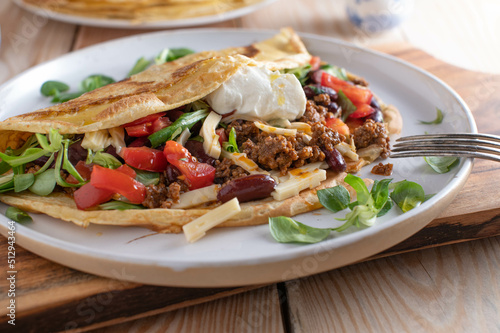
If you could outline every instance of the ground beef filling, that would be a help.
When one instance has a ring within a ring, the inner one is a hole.
[[[272,134],[261,131],[251,122],[245,121],[238,121],[231,124],[228,129],[235,128],[238,143],[242,152],[247,154],[247,157],[254,161],[262,168],[266,170],[279,170],[282,175],[286,174],[289,168],[296,168],[314,162],[324,161],[325,157],[323,149],[332,150],[336,144],[340,143],[341,139],[338,133],[327,127],[321,122],[314,123],[312,126],[312,134],[310,138],[299,132],[295,137]]]
[[[390,150],[389,137],[384,125],[384,124],[369,119],[361,126],[357,128],[354,132],[354,142],[357,149],[362,149],[374,144],[380,145],[383,149],[381,156],[382,158],[386,158],[390,156]]]
[[[169,208],[175,203],[179,203],[180,194],[188,191],[188,187],[186,183],[182,180],[178,180],[170,182],[165,174],[160,175],[160,182],[156,185],[150,185],[146,187],[146,197],[142,204],[144,206],[148,208]]]
[[[222,161],[218,160],[215,163],[216,172],[215,175],[214,183],[219,184],[224,184],[234,179],[242,177],[249,175],[249,173],[240,166],[234,164],[234,162],[226,158],[223,158]]]
[[[331,112],[329,107],[332,103],[329,95],[327,94],[321,94],[314,96],[314,100],[308,100],[306,104],[306,109],[303,116],[298,120],[302,122],[313,123],[324,121],[327,118],[331,118],[335,116],[335,114]]]

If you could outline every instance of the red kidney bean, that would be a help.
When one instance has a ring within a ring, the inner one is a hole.
[[[240,203],[265,198],[270,196],[276,184],[275,180],[271,176],[260,174],[254,174],[247,176],[234,179],[229,182],[219,190],[217,197],[218,201],[225,202],[237,197]]]
[[[322,70],[311,71],[310,76],[311,80],[316,83],[321,84],[323,72],[325,72]]]
[[[176,168],[170,164],[168,164],[164,172],[164,175],[169,182],[170,183],[175,182],[181,174],[181,172]]]
[[[338,150],[334,148],[333,150],[329,151],[325,149],[323,149],[324,154],[325,152],[326,159],[325,159],[330,168],[331,169],[336,172],[342,172],[346,170],[347,166],[345,161],[343,157]]]
[[[206,153],[203,146],[203,143],[199,141],[193,140],[189,140],[185,143],[185,147],[192,155],[192,156],[196,157],[199,162],[210,164],[210,165],[215,166],[215,159],[208,155]]]
[[[381,108],[378,102],[375,97],[372,97],[370,104],[370,106],[374,108],[374,109],[381,110]]]
[[[374,109],[375,111],[366,117],[365,116],[365,120],[370,119],[371,119],[376,122],[383,123],[384,119],[383,120],[383,115],[381,111],[377,109]]]

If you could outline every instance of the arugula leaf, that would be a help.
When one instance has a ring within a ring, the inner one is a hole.
[[[50,80],[43,83],[40,90],[41,94],[48,97],[50,96],[54,96],[59,93],[62,92],[68,91],[70,87],[66,84],[62,82]]]
[[[348,81],[348,79],[347,74],[345,69],[340,67],[329,65],[331,64],[325,64],[327,65],[323,65],[319,68],[330,74],[342,80],[347,81]]]
[[[38,195],[42,196],[46,196],[51,193],[52,193],[55,187],[56,183],[56,178],[54,173],[54,169],[49,169],[35,176],[34,184],[28,189],[32,192]]]
[[[342,110],[342,115],[341,119],[345,122],[347,120],[348,116],[355,112],[356,111],[356,107],[350,100],[343,92],[344,91],[340,90],[336,93],[338,94],[337,101],[337,103]]]
[[[406,212],[418,206],[426,200],[425,193],[421,185],[414,182],[403,180],[405,181],[398,182],[396,186],[390,196],[403,212]]]
[[[110,201],[99,205],[99,208],[105,210],[119,210],[140,209],[145,209],[145,207],[141,205],[137,204],[134,204],[121,201]]]
[[[128,72],[127,77],[137,74],[145,70],[151,63],[151,61],[146,59],[145,57],[141,57],[141,58],[137,60],[137,61],[131,70]]]
[[[287,217],[281,216],[277,217],[269,217],[269,226],[271,234],[276,241],[283,243],[316,243],[327,238],[331,231],[331,229],[323,229],[311,227]]]
[[[208,110],[203,109],[193,112],[185,113],[179,117],[176,121],[169,126],[158,131],[150,135],[148,138],[150,141],[153,148],[157,147],[161,144],[167,141],[172,139],[173,134],[180,129],[179,135],[186,127],[190,129],[199,121],[207,117],[209,113]]]
[[[6,217],[16,222],[23,224],[32,222],[33,220],[29,214],[20,209],[16,207],[8,207],[5,214]]]
[[[348,191],[344,186],[339,185],[331,188],[322,189],[317,191],[317,195],[320,202],[324,207],[333,212],[337,212],[347,208],[350,202],[350,195]]]
[[[458,164],[459,159],[458,157],[448,156],[427,156],[429,157],[424,157],[424,159],[429,166],[436,172],[441,174],[449,172],[452,168]]]
[[[236,137],[236,133],[234,127],[232,127],[230,131],[228,140],[227,142],[223,142],[223,148],[227,151],[233,153],[239,153],[239,150],[237,144]]]
[[[431,125],[436,124],[441,124],[444,118],[444,113],[438,108],[436,108],[437,114],[436,119],[432,121],[420,121],[421,124],[427,124]]]

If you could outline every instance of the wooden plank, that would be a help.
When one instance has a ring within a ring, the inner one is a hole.
[[[167,332],[171,333],[178,332],[258,332],[267,333],[284,332],[280,309],[279,293],[274,285],[241,294],[195,306],[118,325],[93,331],[93,333],[115,333],[136,331],[141,332]]]
[[[37,16],[30,13],[19,8],[11,1],[2,1],[0,4],[0,21],[2,24],[2,44],[0,50],[0,84],[17,74],[35,65],[64,54],[71,50],[74,34],[76,27],[70,24],[62,23],[50,20],[45,16]]]
[[[294,333],[307,332],[495,332],[500,326],[500,318],[497,313],[500,306],[500,237],[446,246],[360,263],[303,279],[286,282],[290,319],[288,325]]]

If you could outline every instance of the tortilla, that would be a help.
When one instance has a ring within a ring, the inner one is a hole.
[[[102,1],[98,0],[24,0],[25,4],[52,11],[70,15],[87,17],[100,19],[123,20],[127,20],[137,24],[145,22],[151,22],[163,20],[176,20],[193,18],[207,16],[217,15],[242,8],[262,2],[264,0],[106,0]]]
[[[262,65],[272,70],[298,67],[308,63],[311,57],[297,35],[288,27],[272,38],[246,47],[229,48],[219,51],[210,51],[189,55],[178,60],[153,67],[128,79],[101,88],[85,94],[76,99],[30,113],[10,118],[0,123],[0,139],[3,144],[2,150],[9,146],[13,148],[18,146],[32,133],[48,133],[51,128],[58,128],[61,134],[78,134],[116,127],[154,113],[174,109],[205,97],[225,82],[241,67]],[[202,208],[182,209],[106,210],[78,210],[72,196],[62,192],[55,192],[45,197],[36,195],[28,191],[18,193],[0,193],[0,201],[28,211],[41,213],[86,227],[91,223],[107,225],[130,226],[141,226],[165,233],[182,231],[182,226],[202,215],[219,204],[214,204]],[[292,216],[321,208],[316,192],[320,189],[334,186],[345,177],[344,173],[337,174],[328,170],[327,177],[317,188],[302,191],[299,195],[280,201],[270,198],[241,204],[241,213],[219,226],[241,226],[265,224],[271,216]],[[382,111],[391,110],[393,129],[397,131],[402,125],[396,121],[399,114],[395,108],[382,105]]]

